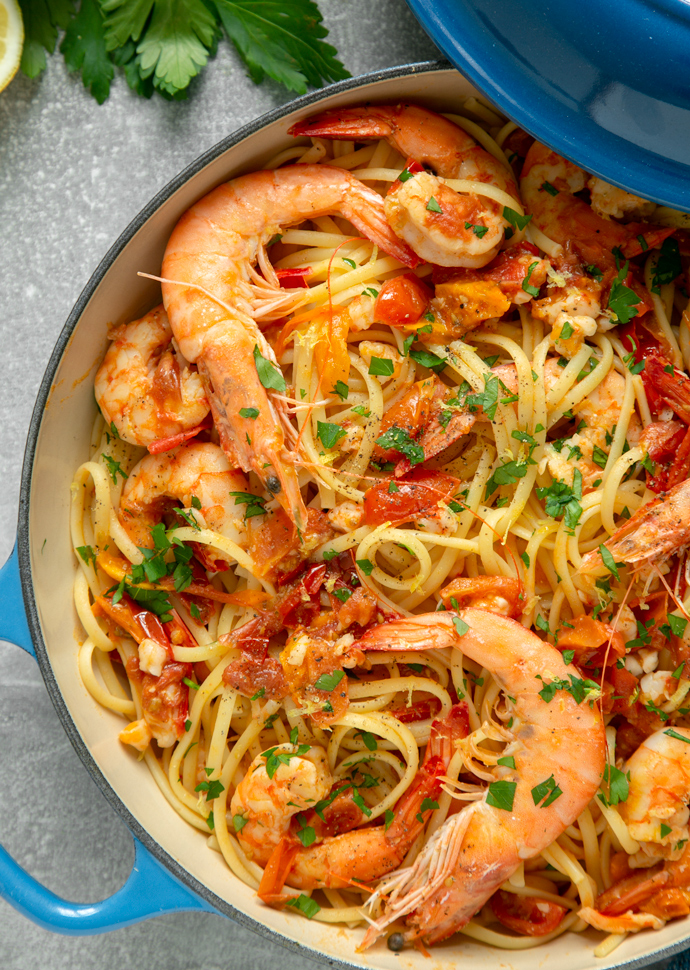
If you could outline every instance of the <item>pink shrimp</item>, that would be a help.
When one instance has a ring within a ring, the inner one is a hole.
[[[503,206],[491,198],[479,194],[461,195],[445,184],[444,179],[464,179],[495,186],[517,199],[517,189],[510,173],[496,158],[480,146],[461,128],[440,115],[419,106],[404,105],[375,105],[334,110],[296,124],[289,130],[292,135],[362,140],[384,138],[405,157],[415,160],[417,166],[408,167],[406,180],[394,182],[386,199],[386,214],[393,229],[423,260],[444,266],[482,267],[495,256],[504,237]],[[435,174],[422,170],[422,164],[432,168]]]
[[[583,170],[536,141],[528,151],[521,177],[521,188],[523,200],[537,227],[554,241],[564,246],[570,242],[586,264],[594,264],[603,270],[615,268],[614,249],[620,250],[626,259],[658,245],[676,230],[639,222],[617,223],[607,217],[611,212],[622,216],[624,208],[641,216],[648,215],[650,204],[639,198],[617,190],[598,179],[589,177]],[[607,194],[606,190],[612,190],[625,197],[618,208],[599,205],[597,201]],[[592,206],[574,194],[587,187],[592,191]]]
[[[410,926],[404,938],[430,944],[443,940],[464,926],[522,861],[534,857],[555,840],[582,812],[598,788],[604,767],[606,747],[604,725],[596,702],[576,699],[575,684],[582,684],[575,666],[564,665],[561,653],[513,619],[468,607],[455,614],[444,612],[422,615],[383,624],[368,631],[356,644],[363,650],[406,650],[453,646],[489,670],[514,704],[508,752],[515,767],[497,767],[496,778],[481,800],[472,803],[445,821],[425,846],[413,866],[386,877],[373,897],[375,901],[386,895],[383,913],[374,923],[363,941],[366,948],[396,919],[409,915]],[[535,797],[540,785],[544,795]],[[553,687],[543,696],[545,685]]]
[[[281,228],[326,215],[338,215],[350,220],[361,233],[407,265],[417,265],[415,256],[387,225],[381,197],[344,170],[323,165],[292,165],[278,170],[255,172],[219,186],[189,209],[179,221],[168,242],[163,261],[163,299],[176,340],[186,360],[197,363],[209,400],[222,446],[231,463],[247,472],[253,469],[300,529],[306,525],[306,512],[294,466],[295,455],[287,450],[280,418],[287,420],[284,401],[276,400],[273,390],[286,387],[272,349],[257,326],[256,319],[274,319],[303,299],[304,290],[283,290],[266,254],[266,246]],[[258,261],[263,277],[253,268]]]

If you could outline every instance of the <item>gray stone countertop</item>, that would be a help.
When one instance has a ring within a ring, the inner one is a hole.
[[[33,82],[20,74],[0,96],[0,332],[5,362],[0,379],[0,452],[2,475],[0,494],[0,564],[9,555],[14,541],[22,455],[35,396],[51,351],[72,306],[105,252],[135,215],[174,175],[228,133],[289,99],[289,93],[271,82],[255,87],[229,45],[222,45],[217,57],[198,78],[187,101],[170,103],[156,97],[148,101],[133,96],[121,76],[114,82],[109,100],[99,107],[58,57],[50,59],[44,76]],[[108,806],[74,752],[58,720],[34,662],[20,650],[0,642],[0,841],[25,868],[49,889],[71,900],[94,901],[113,893],[127,878],[133,859],[132,839],[123,824]],[[0,949],[4,970],[24,970],[31,967],[109,970],[262,970],[281,965],[287,970],[303,970],[307,961],[219,916],[189,913],[163,917],[105,935],[79,938],[58,936],[37,927],[0,900]],[[436,58],[439,53],[401,0],[321,0],[320,6],[342,60],[353,75],[399,64]]]

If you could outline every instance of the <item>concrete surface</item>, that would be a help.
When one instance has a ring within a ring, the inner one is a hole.
[[[146,202],[182,168],[232,130],[289,99],[288,92],[270,82],[254,87],[234,53],[226,45],[198,80],[187,103],[137,99],[118,77],[106,104],[99,107],[58,57],[51,59],[43,78],[33,81],[19,75],[0,96],[0,323],[4,364],[0,372],[0,449],[2,484],[0,491],[0,562],[4,561],[13,546],[23,446],[36,392],[54,342],[74,302],[106,250]],[[78,901],[102,899],[122,885],[134,857],[130,835],[91,781],[64,734],[33,661],[22,652],[0,642],[0,840],[24,867],[54,892]],[[0,900],[0,952],[4,970],[26,970],[31,967],[107,970],[267,970],[277,965],[293,970],[313,964],[217,916],[190,914],[163,917],[107,935],[83,938],[61,937],[38,928]],[[436,57],[438,52],[400,0],[320,0],[331,36],[351,74]]]

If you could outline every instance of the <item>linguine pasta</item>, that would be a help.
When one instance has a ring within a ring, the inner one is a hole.
[[[577,283],[578,246],[562,245],[526,217],[526,201],[487,181],[447,179],[449,188],[497,203],[527,264],[504,309],[464,328],[439,292],[458,283],[424,261],[411,272],[338,216],[324,216],[281,230],[259,261],[252,314],[275,353],[283,383],[273,387],[309,521],[306,532],[292,529],[287,512],[252,470],[245,488],[231,488],[220,521],[189,487],[189,502],[139,471],[145,448],[125,440],[100,412],[94,422],[88,460],[74,473],[71,529],[78,565],[73,599],[84,632],[78,659],[80,677],[98,703],[123,717],[121,740],[146,762],[165,800],[221,854],[233,874],[255,892],[266,883],[266,860],[248,846],[248,816],[233,810],[238,787],[260,763],[270,777],[271,756],[285,766],[311,748],[323,749],[330,779],[357,823],[338,830],[325,796],[288,814],[283,835],[297,852],[350,831],[391,825],[404,795],[414,789],[435,722],[463,707],[467,736],[455,739],[435,797],[418,807],[424,822],[399,859],[409,868],[434,834],[464,806],[486,797],[511,738],[514,701],[489,670],[462,653],[463,646],[356,653],[363,631],[390,620],[472,605],[510,615],[577,664],[591,703],[602,706],[608,747],[608,772],[590,803],[547,848],[520,865],[459,932],[495,947],[520,950],[587,927],[586,916],[643,851],[622,816],[626,758],[655,729],[686,725],[685,630],[688,605],[686,576],[675,552],[638,569],[606,556],[606,542],[653,497],[654,481],[674,468],[674,450],[653,449],[647,428],[680,422],[666,395],[649,392],[640,340],[654,341],[675,382],[690,364],[687,300],[680,271],[670,280],[658,270],[669,249],[647,244],[633,262],[634,278],[611,270],[595,314],[568,309],[574,322],[564,323],[555,304]],[[298,163],[335,165],[384,195],[409,163],[389,142],[314,138],[276,154],[267,169]],[[378,912],[362,910],[372,886],[300,888],[288,872],[271,899],[317,921],[362,926]],[[519,173],[526,136],[487,105],[473,98],[449,117],[505,168]],[[380,310],[393,282],[414,275],[429,301],[405,322]],[[325,628],[335,651],[323,666],[294,659],[301,631]],[[262,631],[262,660],[237,631],[274,611],[279,603],[284,626]],[[683,838],[661,840],[643,866],[680,858]],[[606,934],[594,952],[603,957],[626,936],[620,927]],[[193,441],[218,445],[218,431],[209,421]],[[484,269],[462,277],[470,301]],[[159,469],[189,445],[180,441],[174,450],[158,452]],[[621,323],[631,305],[647,329]],[[598,284],[603,273],[591,264],[578,275]],[[604,545],[599,575],[583,569]],[[456,595],[444,592],[458,577],[466,583]],[[167,654],[157,669],[156,642]],[[189,368],[173,342],[177,364]]]

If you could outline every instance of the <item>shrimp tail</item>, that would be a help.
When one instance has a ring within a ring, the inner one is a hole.
[[[375,191],[364,184],[353,179],[344,195],[341,211],[343,216],[347,219],[368,239],[404,265],[413,269],[424,261],[401,239],[392,231],[381,203],[381,198]]]
[[[368,630],[354,645],[364,651],[410,651],[434,649],[441,649],[455,645],[458,640],[451,613],[437,612],[438,613],[413,616],[405,619],[379,625]]]
[[[459,865],[464,839],[472,817],[471,813],[465,811],[454,815],[434,834],[411,867],[400,870],[384,880],[367,902],[370,907],[387,895],[387,904],[385,914],[372,923],[359,949],[362,951],[369,948],[383,933],[391,923],[411,913],[423,902],[439,890],[448,879],[452,879]],[[422,934],[418,928],[411,928],[403,936],[410,943]]]

